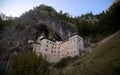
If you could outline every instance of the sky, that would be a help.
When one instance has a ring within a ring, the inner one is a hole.
[[[107,10],[112,4],[115,0],[0,0],[0,13],[3,13],[8,16],[19,17],[23,13],[30,10],[30,9],[34,9],[33,8],[42,4],[44,4],[50,6],[52,6],[58,13],[61,9],[64,13],[66,12],[70,14],[72,16],[80,16],[82,14],[89,13],[87,12],[92,12],[94,14],[98,14],[102,12],[103,11]]]

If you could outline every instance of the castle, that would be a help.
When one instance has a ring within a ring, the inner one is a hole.
[[[70,56],[70,57],[79,56],[81,55],[83,50],[84,50],[84,47],[83,38],[77,35],[74,36],[69,38],[68,40],[64,41],[58,41],[54,42],[50,40],[46,39],[42,36],[39,37],[36,44],[35,42],[33,45],[33,51],[38,55],[40,55],[41,54],[45,59],[51,63],[60,61],[61,58],[62,60],[62,58]]]

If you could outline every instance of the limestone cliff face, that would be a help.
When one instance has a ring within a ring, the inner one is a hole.
[[[38,7],[37,7],[32,10],[29,11],[25,13],[20,17],[15,19],[11,25],[7,27],[6,28],[4,32],[1,36],[2,39],[0,40],[0,44],[4,46],[1,46],[4,48],[5,46],[8,50],[9,46],[12,47],[12,46],[24,43],[27,43],[28,40],[32,40],[36,41],[38,37],[42,35],[43,36],[44,36],[49,39],[56,41],[63,40],[67,39],[67,38],[72,36],[78,33],[77,30],[76,26],[73,24],[64,20],[60,19],[57,13],[53,8],[43,5],[42,5]]]
[[[72,36],[78,33],[77,30],[77,29],[74,24],[71,23],[60,18],[59,18],[58,14],[53,8],[43,5],[40,6],[35,8],[34,9],[27,12],[22,15],[18,18],[14,19],[12,24],[10,26],[6,27],[3,33],[3,34],[0,35],[1,40],[0,41],[1,52],[0,55],[0,62],[0,69],[2,73],[4,71],[2,70],[7,70],[9,69],[9,65],[11,60],[11,57],[15,55],[16,56],[20,54],[22,53],[20,52],[26,52],[26,50],[32,50],[31,46],[28,44],[28,40],[32,40],[36,41],[39,36],[45,36],[45,37],[54,41],[64,40],[71,36]],[[3,61],[4,59],[6,61]]]

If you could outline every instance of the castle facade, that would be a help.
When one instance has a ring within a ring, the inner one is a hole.
[[[38,38],[37,43],[34,43],[33,46],[33,51],[38,55],[40,55],[41,54],[45,59],[51,63],[60,61],[62,58],[70,56],[70,57],[79,56],[81,55],[83,50],[84,50],[84,47],[83,38],[77,35],[74,36],[69,38],[68,40],[64,41],[58,41],[54,42],[50,40],[43,38],[42,36]]]

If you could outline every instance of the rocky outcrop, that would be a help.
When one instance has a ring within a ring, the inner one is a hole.
[[[10,63],[12,60],[12,55],[17,56],[23,52],[26,52],[28,50],[32,50],[31,46],[28,44],[28,40],[32,40],[36,41],[38,37],[42,35],[43,36],[51,40],[55,41],[66,40],[67,38],[72,36],[78,33],[76,28],[75,25],[67,21],[61,19],[57,16],[58,14],[52,7],[44,6],[46,5],[42,5],[38,7],[37,7],[32,10],[31,10],[28,12],[24,13],[21,17],[14,19],[12,24],[11,25],[6,27],[4,31],[0,36],[1,40],[0,41],[0,49],[1,47],[0,54],[0,72],[2,73],[8,71],[10,64]]]

